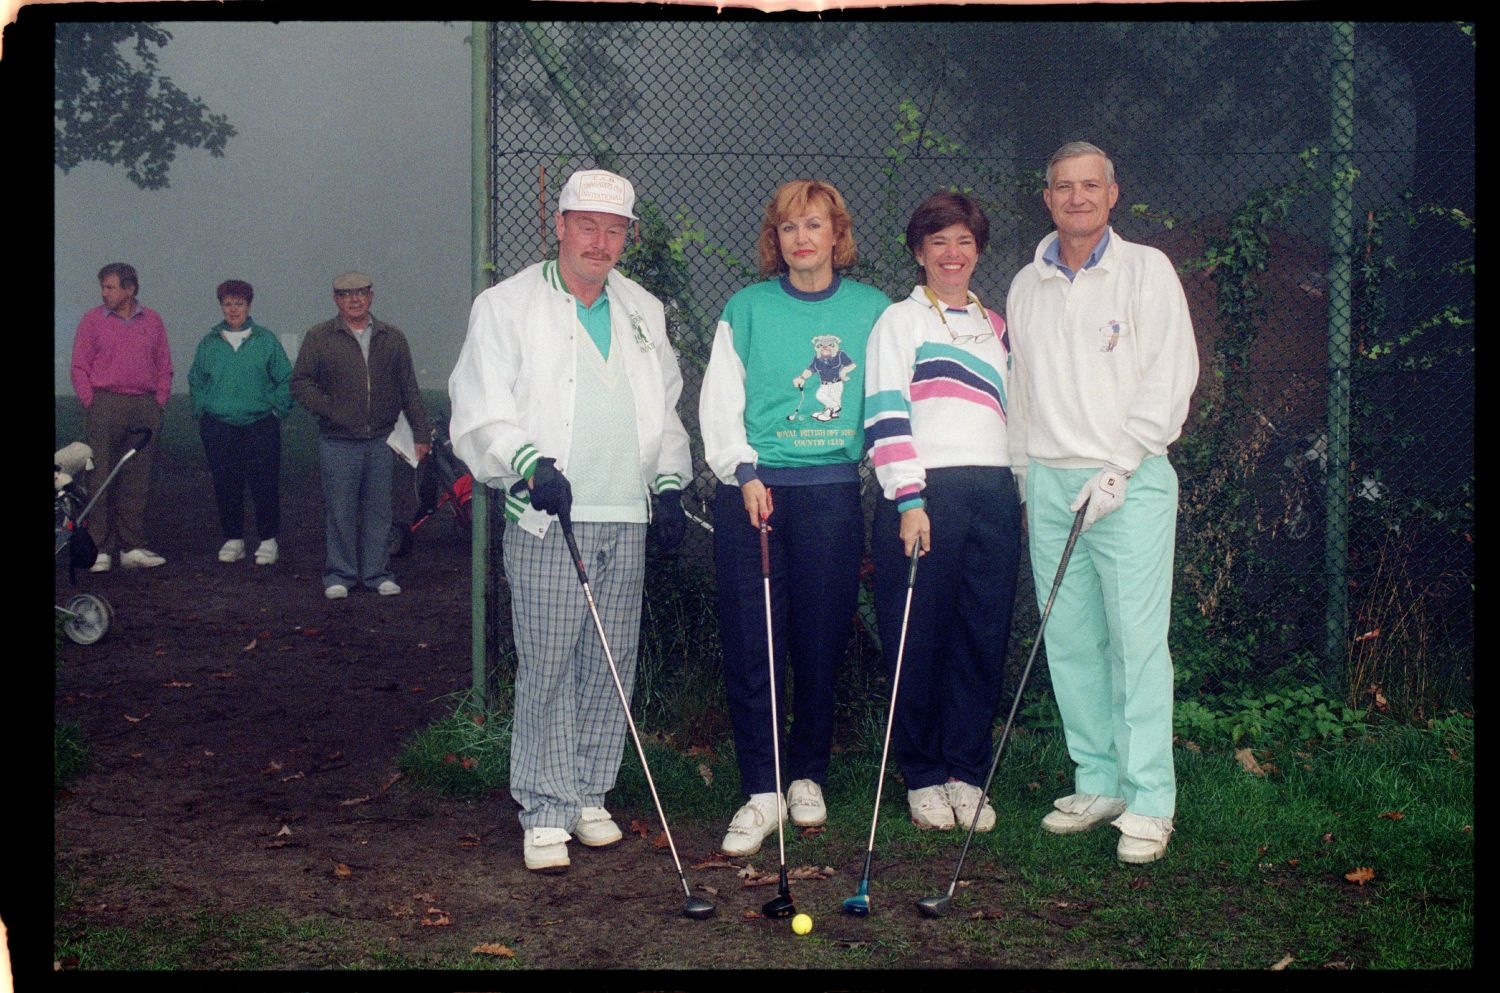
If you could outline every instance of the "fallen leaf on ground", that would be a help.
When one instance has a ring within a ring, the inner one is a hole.
[[[690,867],[696,870],[715,868],[725,868],[738,869],[738,866],[721,858],[711,858],[698,862]]]
[[[788,871],[788,879],[826,879],[832,877],[836,871],[831,867],[802,866]]]
[[[315,637],[320,634],[320,630],[313,627],[301,628],[301,634],[307,637]]]
[[[706,786],[712,786],[713,782],[713,773],[711,767],[706,763],[700,763],[697,770],[701,778]]]
[[[194,683],[176,680],[168,682],[161,685],[165,688],[189,688],[193,686]]]
[[[280,829],[276,834],[276,836],[282,836],[291,835],[292,831],[288,825],[283,824]]]
[[[671,845],[665,831],[651,841],[652,847],[656,849],[665,849]]]
[[[632,819],[629,824],[629,831],[642,837],[647,837],[650,833],[650,827],[643,822],[637,819]]]
[[[358,797],[341,800],[339,803],[340,806],[352,806],[362,804],[368,802],[371,798],[370,794]]]
[[[754,910],[747,910],[743,912],[742,918],[749,920],[763,919],[763,915]]]
[[[283,767],[278,761],[272,760],[265,768],[260,771],[262,775],[270,774],[275,772],[279,772]]]
[[[133,723],[138,723],[150,717],[149,712],[139,717],[132,716],[127,714],[124,716],[127,721]]]
[[[1234,751],[1234,756],[1244,771],[1260,776],[1265,776],[1265,770],[1255,758],[1251,748],[1241,748]]]
[[[402,777],[402,773],[398,772],[392,774],[382,786],[380,792],[384,792]]]
[[[1150,883],[1148,878],[1139,876],[1131,879],[1127,887],[1134,890],[1149,888]]]
[[[242,649],[247,652],[251,651],[255,649],[258,643],[258,639],[253,639]]]
[[[982,910],[971,913],[971,919],[979,920],[996,919],[1000,919],[1005,917],[1005,912],[1002,910]]]
[[[1374,870],[1368,867],[1358,867],[1350,872],[1345,874],[1345,878],[1349,881],[1361,886],[1376,877]]]
[[[283,783],[301,779],[305,777],[305,774],[301,771],[282,778],[280,781]]]
[[[472,953],[508,958],[513,958],[515,954],[513,950],[504,945],[496,943],[484,943],[473,947]]]
[[[335,864],[333,872],[336,877],[345,878],[352,876],[352,871],[347,864],[341,862]]]
[[[1287,954],[1279,961],[1270,967],[1271,971],[1281,971],[1288,967],[1294,960],[1293,956]]]
[[[1321,836],[1321,842],[1324,844],[1330,844],[1334,840],[1334,836],[1332,832],[1327,832]]]
[[[450,917],[447,912],[437,908],[428,908],[426,915],[420,922],[420,926],[450,926],[452,922]]]
[[[1393,820],[1394,821],[1404,819],[1404,812],[1400,811],[1388,811],[1380,814],[1379,817]]]
[[[229,679],[235,677],[235,673],[231,671],[224,671],[212,674],[213,678],[220,679]]]
[[[825,833],[827,827],[821,826],[813,826],[800,829],[800,836],[805,838],[812,837]]]
[[[478,835],[471,834],[467,834],[460,837],[459,842],[460,847],[477,847],[480,843],[480,839]]]
[[[271,639],[272,635],[272,632],[268,630],[262,630],[255,635],[257,639],[262,641]]]

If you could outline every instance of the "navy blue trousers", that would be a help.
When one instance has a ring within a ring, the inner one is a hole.
[[[1020,513],[1015,481],[1008,467],[953,467],[928,470],[923,494],[931,526],[931,550],[919,560],[901,669],[890,749],[909,790],[940,784],[952,778],[982,787],[990,763],[993,725],[1000,699],[1016,588],[1020,545]],[[910,563],[899,537],[899,514],[893,502],[879,500],[872,536],[877,621],[888,677],[895,674]]]
[[[782,789],[792,780],[807,778],[824,785],[832,742],[835,684],[839,665],[848,648],[864,546],[864,530],[857,482],[775,487],[769,540],[772,631],[776,662],[776,711],[781,723]],[[771,675],[766,642],[766,608],[758,529],[750,525],[739,487],[720,484],[716,489],[714,545],[719,614],[727,693],[743,793],[772,793],[776,787],[771,718]],[[786,669],[791,666],[791,709],[786,706]]]

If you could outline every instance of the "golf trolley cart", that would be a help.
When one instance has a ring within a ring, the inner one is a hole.
[[[124,453],[92,498],[76,477],[94,468],[93,451],[85,444],[75,441],[54,454],[55,558],[68,551],[69,584],[75,583],[77,568],[93,566],[97,556],[97,548],[86,527],[88,513],[126,463],[151,440],[150,429],[139,429],[131,433],[140,436],[138,443]],[[101,640],[108,632],[114,619],[114,609],[103,596],[90,593],[79,593],[72,596],[65,606],[55,605],[56,615],[62,618],[64,635],[79,645],[91,645]]]
[[[388,551],[394,557],[406,556],[412,551],[416,531],[445,505],[451,510],[463,531],[467,532],[471,525],[473,478],[467,466],[454,452],[445,421],[440,419],[435,428],[429,454],[418,470],[416,485],[419,506],[408,525],[393,523],[388,538]]]

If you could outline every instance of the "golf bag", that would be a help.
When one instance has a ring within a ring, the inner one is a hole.
[[[467,467],[454,453],[444,420],[435,427],[431,451],[418,470],[416,483],[417,508],[409,524],[392,526],[389,542],[390,554],[395,557],[407,555],[412,551],[415,532],[445,505],[452,510],[463,531],[467,532],[471,524],[471,506],[473,479]]]

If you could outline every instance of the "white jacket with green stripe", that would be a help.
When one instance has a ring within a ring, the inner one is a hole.
[[[531,507],[527,488],[512,494],[511,487],[521,479],[530,479],[540,458],[551,457],[566,475],[572,450],[576,383],[576,350],[585,332],[577,317],[575,297],[565,287],[555,259],[533,265],[478,295],[472,306],[465,343],[449,380],[451,440],[455,451],[478,481],[504,490],[506,516],[540,537],[555,518]],[[612,270],[606,283],[616,347],[622,346],[633,395],[643,491],[655,493],[682,488],[692,472],[689,439],[676,409],[683,386],[677,359],[667,337],[662,303],[637,283]]]

